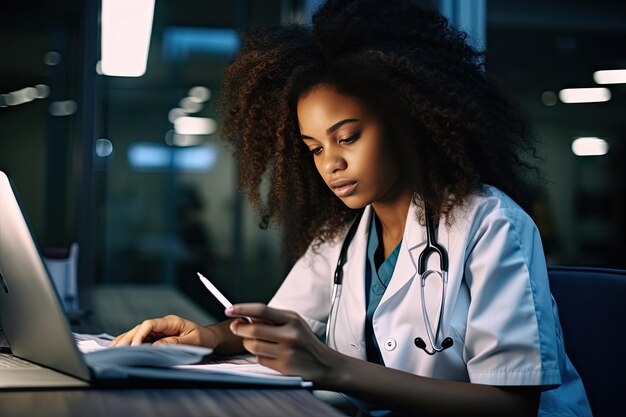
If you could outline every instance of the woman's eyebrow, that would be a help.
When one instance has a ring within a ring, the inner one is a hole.
[[[336,131],[338,129],[342,126],[348,123],[351,123],[360,121],[360,119],[345,119],[343,120],[338,122],[333,125],[327,129],[326,133],[329,135]]]
[[[361,120],[359,119],[344,119],[334,124],[326,130],[327,135],[329,135],[333,133],[337,130],[342,126],[348,123],[358,122]],[[302,140],[307,139],[311,139],[315,139],[311,137],[306,135],[301,135]]]

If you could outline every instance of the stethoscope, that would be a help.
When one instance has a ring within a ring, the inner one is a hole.
[[[435,237],[435,229],[432,219],[431,211],[427,205],[425,209],[427,245],[418,256],[418,273],[420,277],[420,292],[422,309],[430,350],[422,337],[415,337],[414,344],[428,354],[433,355],[454,345],[451,337],[444,337],[441,344],[437,344],[437,338],[441,330],[445,307],[445,300],[448,277],[448,254],[444,247],[438,244]],[[326,331],[326,341],[330,346],[330,335],[334,336],[336,324],[338,305],[341,297],[343,278],[343,267],[347,260],[347,251],[357,229],[363,212],[361,211],[355,218],[344,240],[340,253],[334,275],[334,281],[332,295],[332,301]],[[424,291],[426,280],[430,275],[438,276],[442,282],[442,288],[439,318],[436,329],[433,329],[426,307]],[[433,254],[438,254],[440,259],[440,270],[427,269],[428,257]]]

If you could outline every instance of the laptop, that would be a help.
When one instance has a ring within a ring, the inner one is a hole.
[[[124,347],[81,353],[62,309],[62,305],[18,203],[9,179],[0,170],[0,324],[11,349],[11,354],[0,352],[0,389],[44,388],[102,386],[168,386],[183,384],[226,384],[286,387],[309,387],[313,384],[297,376],[281,375],[247,358],[210,358],[213,349],[197,346],[177,345]],[[185,365],[200,364],[197,368]]]
[[[41,256],[38,250],[6,174],[0,171],[0,325],[11,348],[11,354],[0,352],[0,389],[12,388],[63,387],[88,387],[91,378],[89,370],[76,344],[55,289],[52,284]]]

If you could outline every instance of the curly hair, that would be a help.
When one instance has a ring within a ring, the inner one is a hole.
[[[326,85],[343,94],[357,98],[378,115],[390,140],[395,141],[400,153],[402,174],[412,187],[413,203],[426,202],[436,215],[449,215],[454,207],[465,204],[470,195],[479,192],[483,183],[494,185],[522,204],[526,187],[520,167],[530,168],[523,153],[535,154],[532,140],[517,110],[484,78],[483,55],[467,45],[465,33],[456,30],[436,11],[421,8],[414,0],[399,0],[390,5],[376,0],[329,0],[314,14],[312,27],[297,25],[273,28],[255,28],[244,33],[242,47],[226,71],[220,102],[223,120],[222,137],[234,145],[235,156],[240,164],[240,185],[262,217],[261,228],[274,223],[280,225],[292,251],[288,255],[292,260],[302,255],[311,243],[318,244],[337,238],[355,216],[355,211],[346,206],[331,192],[318,173],[310,153],[300,137],[296,108],[298,98],[317,85]]]

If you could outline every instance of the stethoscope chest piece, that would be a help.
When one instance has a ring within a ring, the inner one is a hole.
[[[446,349],[453,346],[453,339],[450,337],[446,337],[442,342],[440,347],[433,346],[432,350],[427,349],[426,342],[420,337],[416,337],[414,341],[415,346],[425,351],[428,355],[433,355]]]

